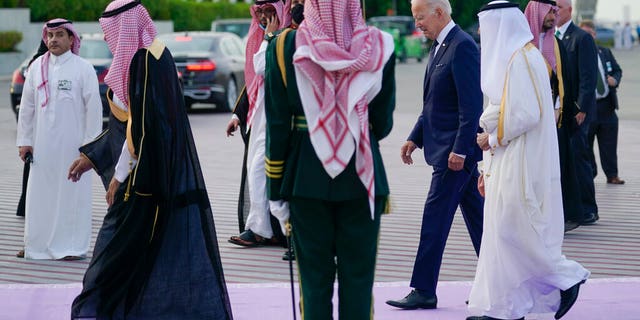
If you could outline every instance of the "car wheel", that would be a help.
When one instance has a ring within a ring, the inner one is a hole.
[[[225,96],[225,100],[223,101],[221,111],[226,112],[231,112],[235,105],[236,101],[238,97],[238,89],[234,78],[231,76],[228,81],[225,92],[226,92]]]
[[[402,63],[406,63],[407,59],[407,54],[406,50],[403,50],[400,55],[399,58],[399,62]]]

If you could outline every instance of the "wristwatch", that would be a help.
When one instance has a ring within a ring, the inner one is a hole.
[[[269,41],[271,40],[276,36],[271,32],[268,33],[264,35],[264,40]]]

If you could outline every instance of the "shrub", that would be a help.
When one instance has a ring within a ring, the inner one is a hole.
[[[27,0],[31,11],[31,21],[47,21],[54,18],[63,18],[75,21],[97,21],[100,16],[106,7],[112,0],[97,0],[89,1],[67,0]],[[170,0],[156,0],[143,2],[151,17],[155,20],[167,20],[171,18],[169,15],[170,11]]]
[[[16,51],[15,46],[22,41],[22,33],[18,31],[0,31],[0,52],[9,52]]]
[[[197,3],[193,2],[187,2],[180,0],[172,0],[170,8],[171,12],[171,18],[174,23],[174,31],[206,31],[210,30],[212,20],[227,18],[250,18],[249,10],[250,4],[239,2],[235,4],[231,4],[227,2],[201,2]]]

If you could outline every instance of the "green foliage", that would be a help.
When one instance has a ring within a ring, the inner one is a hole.
[[[477,22],[477,14],[479,9],[491,0],[450,0],[452,8],[452,17],[454,21],[464,29],[467,28]],[[387,15],[388,10],[392,9],[393,3],[394,0],[364,0],[365,2],[366,17],[381,16]],[[405,15],[412,16],[411,9],[411,4],[410,0],[395,0],[396,3],[397,15]],[[525,8],[529,0],[511,0],[520,4],[521,9]]]
[[[9,52],[16,51],[15,46],[22,41],[22,33],[18,31],[0,31],[0,52]]]
[[[111,0],[93,0],[89,1],[69,0],[26,0],[28,6],[31,10],[31,21],[47,21],[54,18],[63,18],[75,21],[97,21],[104,10]],[[146,1],[144,5],[147,9],[154,20],[170,20],[170,0],[155,0],[153,1]]]
[[[20,0],[0,0],[0,8],[15,8],[19,6]]]
[[[171,14],[174,24],[174,30],[179,31],[210,30],[212,21],[217,19],[230,18],[250,18],[249,10],[250,4],[242,3],[231,4],[225,1],[217,2],[187,2],[179,0],[172,0],[171,5]]]
[[[232,4],[227,0],[216,2],[199,2],[180,0],[156,0],[143,2],[153,20],[173,20],[175,31],[194,30],[210,30],[211,21],[215,19],[228,18],[249,18],[249,5],[243,2]],[[75,0],[0,0],[2,4],[6,2],[17,3],[26,2],[27,7],[31,8],[31,20],[44,22],[54,18],[64,18],[74,21],[97,21],[108,4],[112,0],[87,0],[83,1]]]

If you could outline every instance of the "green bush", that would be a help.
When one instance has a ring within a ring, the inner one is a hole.
[[[250,18],[249,10],[250,4],[242,3],[231,4],[227,2],[201,2],[197,3],[193,2],[187,2],[180,0],[172,0],[170,8],[175,31],[196,31],[194,30],[206,31],[210,30],[212,20],[227,18]]]
[[[54,18],[63,18],[75,21],[97,21],[104,10],[111,0],[97,0],[89,1],[67,0],[26,0],[31,11],[31,21],[47,21]],[[154,20],[170,20],[170,0],[155,0],[153,1],[147,1],[143,4]]]
[[[21,32],[17,31],[0,31],[0,52],[9,52],[16,51],[15,46],[22,41],[23,36]]]
[[[227,1],[211,2],[197,2],[181,0],[156,0],[143,2],[153,20],[173,20],[175,31],[196,30],[210,30],[211,21],[223,18],[249,18],[249,4],[242,2],[232,4]],[[108,4],[111,0],[80,1],[76,0],[0,0],[0,1],[21,2],[26,1],[31,11],[31,21],[47,21],[54,18],[63,18],[75,21],[97,21]]]
[[[0,0],[0,8],[15,8],[17,5],[17,0]]]

